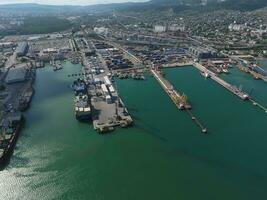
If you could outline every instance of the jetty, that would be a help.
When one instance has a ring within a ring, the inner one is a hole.
[[[192,106],[188,103],[187,98],[183,93],[183,95],[175,89],[174,88],[171,83],[164,78],[156,69],[151,68],[150,71],[153,76],[159,83],[163,89],[167,94],[179,110],[185,110],[186,112],[201,130],[203,133],[207,133],[207,129],[200,121],[190,110],[192,109]]]
[[[206,77],[209,77],[216,82],[238,97],[243,100],[247,100],[251,102],[253,105],[258,107],[264,111],[266,114],[267,112],[267,108],[259,103],[251,97],[246,93],[233,86],[219,77],[214,73],[209,70],[200,64],[195,62],[194,61],[193,66],[196,68],[202,73],[206,74]]]
[[[241,71],[252,75],[254,79],[258,80],[259,79],[263,80],[263,81],[267,82],[267,77],[262,75],[263,74],[260,74],[252,70],[247,67],[245,67],[238,61],[237,60],[237,65],[236,65],[239,70]]]
[[[209,70],[200,64],[194,61],[193,66],[196,68],[202,73],[207,74],[206,78],[207,77],[209,77],[220,85],[222,86],[229,91],[238,97],[243,100],[247,100],[249,99],[249,95],[235,87],[225,81],[219,77],[213,72]]]

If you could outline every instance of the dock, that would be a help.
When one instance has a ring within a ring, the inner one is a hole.
[[[209,70],[200,64],[195,62],[194,61],[193,66],[196,68],[201,72],[207,74],[213,80],[238,97],[243,100],[247,100],[249,99],[249,95],[228,83],[219,77],[213,72]]]
[[[127,127],[132,124],[133,121],[121,99],[117,96],[118,99],[112,103],[107,103],[103,97],[93,97],[91,102],[93,107],[93,123],[94,129],[98,131],[99,133],[103,133],[111,131],[117,126],[123,127]]]
[[[266,114],[267,112],[267,108],[259,103],[247,94],[248,93],[243,92],[225,81],[219,77],[214,73],[207,69],[205,67],[198,63],[194,62],[193,65],[196,68],[203,73],[208,74],[212,80],[213,80],[225,88],[232,93],[238,97],[243,100],[247,100],[251,102],[253,105],[258,107],[264,111]]]
[[[183,67],[187,67],[192,66],[193,63],[191,62],[182,62],[184,63],[180,62],[176,62],[178,63],[174,63],[162,65],[163,68],[170,68]]]
[[[118,126],[122,127],[122,128],[130,126],[134,122],[130,115],[127,109],[119,95],[114,82],[113,84],[109,76],[109,71],[107,67],[99,55],[96,58],[92,57],[87,57],[83,53],[83,59],[82,74],[87,82],[91,82],[88,85],[88,94],[91,98],[92,116],[94,129],[100,133],[104,133],[112,131]],[[103,73],[96,73],[92,71],[96,68],[103,70]],[[98,82],[94,81],[98,78]]]
[[[267,82],[267,77],[264,76],[246,67],[242,66],[240,62],[238,61],[237,65],[236,65],[239,70],[241,71],[252,75],[254,79],[258,80],[259,79],[263,80],[263,81]]]
[[[171,83],[165,79],[164,78],[157,70],[151,68],[150,71],[151,73],[154,77],[159,83],[163,89],[167,94],[179,110],[186,110],[186,112],[201,130],[203,133],[207,133],[207,128],[205,128],[205,126],[201,124],[200,120],[196,117],[193,114],[190,110],[192,109],[192,106],[189,104],[185,95],[181,95],[177,90],[175,90]]]
[[[264,111],[266,114],[267,112],[267,108],[254,100],[255,99],[250,98],[249,101],[252,102],[253,105],[258,107]]]

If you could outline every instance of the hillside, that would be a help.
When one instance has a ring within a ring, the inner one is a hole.
[[[262,8],[266,6],[267,6],[267,0],[227,0],[223,1],[217,0],[207,0],[208,4],[207,3],[207,7],[223,9],[242,10],[254,10]],[[201,6],[201,0],[151,0],[151,3],[165,5],[169,5],[176,6],[185,5],[193,7]]]
[[[149,2],[141,3],[123,3],[105,4],[101,4],[89,6],[55,6],[35,4],[20,4],[0,5],[0,12],[22,13],[39,14],[62,13],[66,14],[70,13],[93,12],[110,12],[115,10],[120,11],[126,10],[153,11],[163,10],[171,8],[177,12],[188,9],[195,10],[201,9],[203,11],[208,10],[206,11],[212,10],[225,9],[234,10],[249,11],[259,9],[267,6],[267,0],[224,0],[226,1],[218,0],[208,0],[208,4],[205,6],[201,5],[201,0],[150,0]]]

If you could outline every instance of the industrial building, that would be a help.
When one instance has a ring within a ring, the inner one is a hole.
[[[193,46],[189,48],[189,53],[193,54],[193,55],[199,59],[205,59],[217,57],[217,52],[213,50],[202,47],[194,46]]]
[[[26,42],[23,42],[19,43],[16,49],[16,54],[18,57],[25,56],[27,54],[29,47],[28,43]]]
[[[174,32],[179,31],[183,31],[181,32],[185,31],[185,27],[186,26],[177,24],[173,24],[169,26],[168,25],[168,30]]]
[[[159,25],[155,25],[154,30],[154,32],[161,33],[162,32],[166,32],[166,26]]]
[[[242,31],[247,27],[245,25],[233,23],[228,26],[229,31]]]
[[[11,68],[8,72],[7,77],[6,75],[5,81],[7,84],[11,84],[25,81],[27,76],[28,71],[24,65],[23,67],[13,68]]]

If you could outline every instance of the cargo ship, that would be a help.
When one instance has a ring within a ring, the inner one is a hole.
[[[88,95],[79,95],[77,96],[76,96],[74,101],[75,111],[75,115],[77,120],[82,121],[90,121],[92,118],[92,114],[90,106],[89,101]]]
[[[2,120],[0,126],[1,126],[0,139],[0,165],[3,165],[8,159],[12,153],[16,143],[17,139],[19,135],[19,132],[23,124],[23,116],[19,113],[15,113],[17,114],[12,114],[12,116],[10,116]]]
[[[263,75],[261,76],[266,76],[267,78],[267,71],[259,66],[259,65],[253,63],[249,63],[251,64],[247,67],[251,70],[252,70],[257,73]]]
[[[30,87],[26,90],[28,91],[23,92],[25,93],[19,97],[19,109],[20,111],[24,111],[28,108],[30,103],[32,99],[32,97],[34,93],[34,89],[31,87]]]

